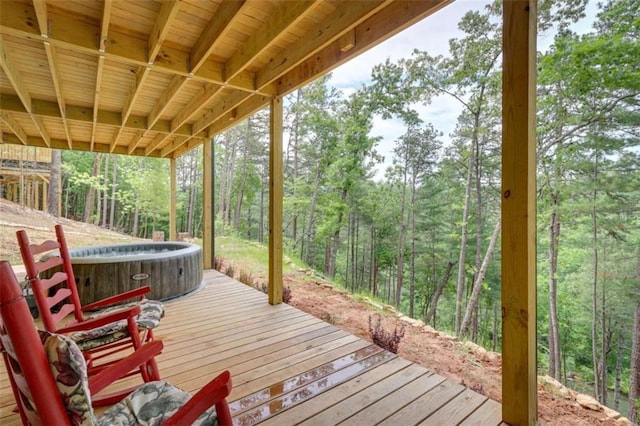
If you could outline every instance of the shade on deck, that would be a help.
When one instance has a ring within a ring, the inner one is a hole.
[[[215,271],[205,271],[206,287],[201,291],[166,304],[167,314],[155,336],[165,342],[165,351],[157,358],[162,377],[187,391],[195,392],[225,368],[231,371],[234,387],[229,399],[235,424],[246,425],[261,422],[265,424],[286,425],[302,423],[327,425],[340,424],[362,425],[459,424],[498,425],[501,418],[500,404],[395,355],[286,304],[268,305],[264,294]],[[0,425],[20,424],[19,416],[11,411],[15,406],[4,368],[0,375]]]

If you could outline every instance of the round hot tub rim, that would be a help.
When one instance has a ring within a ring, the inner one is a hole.
[[[201,250],[200,246],[185,242],[175,242],[153,242],[119,243],[76,247],[68,249],[72,264],[97,264],[126,262],[134,260],[140,261],[149,260],[166,259],[193,253]],[[100,256],[100,254],[113,253],[115,248],[118,255]],[[139,253],[144,250],[164,250],[151,253]]]

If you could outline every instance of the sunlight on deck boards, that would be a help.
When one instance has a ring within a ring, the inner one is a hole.
[[[266,295],[213,270],[204,272],[206,285],[201,291],[166,303],[166,315],[156,333],[156,338],[164,340],[165,350],[157,359],[163,379],[194,393],[225,368],[231,371],[234,390],[228,399],[235,424],[248,425],[260,422],[275,425],[289,425],[301,423],[312,425],[375,425],[443,424],[498,425],[501,418],[500,404],[414,364],[288,305],[268,306]],[[0,425],[20,424],[19,416],[11,411],[15,406],[4,368],[0,373]],[[136,383],[137,378],[130,378],[117,386],[129,386]]]

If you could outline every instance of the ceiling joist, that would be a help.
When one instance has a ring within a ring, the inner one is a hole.
[[[175,158],[241,121],[268,105],[273,96],[284,96],[437,10],[453,0],[373,0],[365,1],[339,0],[256,1],[230,0],[171,0],[140,2],[117,0],[103,0],[95,2],[44,0],[1,0],[0,27],[0,65],[3,84],[0,88],[1,131],[3,142],[58,148]]]

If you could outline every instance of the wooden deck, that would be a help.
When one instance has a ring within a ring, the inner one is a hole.
[[[166,304],[166,315],[155,336],[164,340],[165,349],[158,359],[161,374],[165,379],[187,391],[195,392],[218,373],[226,369],[232,371],[233,391],[229,399],[235,425],[247,425],[259,423],[274,425],[308,424],[313,425],[407,425],[416,424],[439,425],[467,424],[480,425],[499,425],[501,417],[500,404],[444,378],[288,305],[269,306],[264,294],[214,271],[205,271],[206,286],[200,291]],[[0,425],[19,424],[19,415],[12,413],[13,399],[3,365],[0,375]]]

